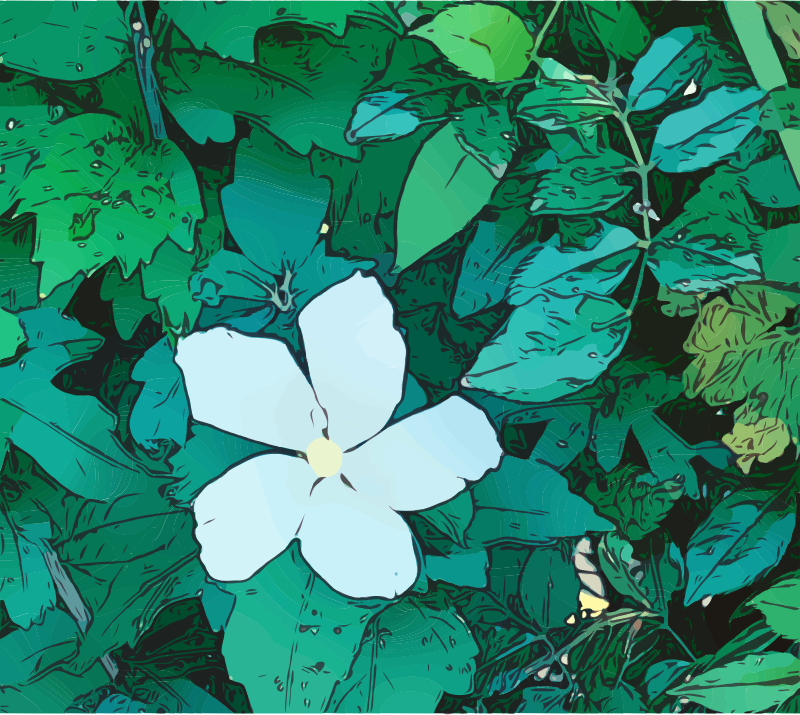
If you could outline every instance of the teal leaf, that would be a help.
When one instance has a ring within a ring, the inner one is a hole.
[[[209,49],[221,56],[249,63],[255,61],[254,44],[256,32],[261,28],[278,24],[293,23],[329,32],[342,38],[348,20],[377,22],[398,34],[403,34],[404,27],[397,17],[393,7],[387,3],[359,2],[318,3],[314,2],[243,2],[201,3],[194,5],[173,1],[160,3],[160,10],[185,33],[198,50]]]
[[[733,592],[760,579],[778,563],[788,546],[796,521],[794,496],[788,496],[781,492],[769,492],[758,490],[739,490],[727,497],[715,507],[706,521],[699,527],[690,540],[686,557],[688,580],[685,599],[686,606],[710,596]]]
[[[55,665],[62,660],[68,660],[74,655],[79,637],[78,627],[68,614],[57,609],[47,611],[39,623],[15,631],[0,639],[0,662],[3,686],[27,680],[30,676]],[[0,692],[0,707],[5,706],[5,687]]]
[[[465,532],[474,516],[474,506],[471,492],[467,490],[460,493],[451,500],[440,505],[417,513],[420,517],[424,519],[456,543],[466,547]]]
[[[56,669],[35,680],[4,687],[0,696],[0,708],[7,712],[69,712],[75,701],[81,699],[97,688],[108,687],[112,684],[108,673],[99,662],[80,675]]]
[[[533,201],[530,208],[532,215],[558,214],[563,215],[581,215],[606,212],[620,202],[632,191],[632,187],[618,183],[624,170],[635,167],[635,163],[623,155],[610,150],[606,150],[596,155],[587,155],[571,157],[568,161],[558,163],[554,168],[543,173],[532,194]]]
[[[524,688],[521,692],[522,698],[515,712],[522,713],[568,713],[569,711],[564,709],[565,693],[563,689],[555,687],[530,687]]]
[[[0,45],[3,49],[2,58],[4,64],[13,69],[52,79],[73,81],[88,80],[110,71],[131,57],[131,32],[117,3],[107,2],[72,2],[68,3],[44,3],[31,6],[8,3],[0,6]]]
[[[189,413],[188,400],[180,370],[174,361],[174,352],[166,337],[148,349],[136,364],[131,375],[132,380],[145,383],[133,406],[130,418],[130,431],[135,440],[147,449],[156,449],[160,440],[171,440],[181,446],[186,443],[187,424]]]
[[[384,138],[390,138],[407,135],[414,131],[421,122],[412,110],[401,108],[397,106],[408,98],[407,94],[399,92],[388,91],[369,95],[356,106],[354,116],[346,132],[347,141],[354,144],[367,139]]]
[[[228,112],[214,105],[211,100],[193,95],[186,97],[179,94],[161,93],[160,96],[166,108],[182,128],[194,142],[203,145],[209,140],[218,143],[226,143],[232,141],[235,136],[235,124],[234,117]]]
[[[424,558],[425,573],[428,579],[443,581],[453,585],[476,588],[486,588],[487,582],[488,556],[486,550],[481,547],[466,549],[454,547],[447,556],[429,555]]]
[[[308,158],[297,155],[265,131],[254,128],[249,138],[240,140],[236,152],[234,182],[221,190],[221,199],[227,225],[237,244],[247,258],[268,273],[279,276],[285,263],[296,263],[307,257],[318,241],[330,198],[330,187],[327,181],[313,176]]]
[[[679,172],[690,172],[711,166],[736,149],[758,122],[760,113],[759,106],[765,92],[755,87],[741,90],[722,87],[707,93],[697,106],[669,115],[658,127],[650,159],[660,170],[668,173]]]
[[[674,543],[667,544],[665,550],[654,554],[641,563],[633,558],[633,547],[627,540],[616,532],[607,532],[603,537],[598,548],[598,554],[602,571],[616,591],[635,600],[649,609],[654,609],[666,615],[668,611],[668,605],[673,593],[684,586],[684,561],[679,549]]]
[[[545,463],[547,440],[543,435],[544,442],[529,460],[505,455],[498,471],[490,473],[474,488],[475,516],[467,532],[467,544],[472,545],[488,545],[502,541],[513,541],[524,544],[543,544],[556,537],[579,536],[589,531],[606,531],[613,528],[610,523],[595,513],[591,504],[569,490],[567,479]],[[558,452],[564,449],[557,446],[562,440],[553,445]]]
[[[645,55],[637,62],[632,71],[633,79],[628,90],[628,99],[631,109],[635,111],[647,111],[659,106],[687,88],[692,81],[702,84],[701,78],[707,69],[711,60],[705,38],[707,31],[704,27],[678,27],[657,38],[652,44]]]
[[[437,591],[430,595],[407,597],[383,611],[370,625],[346,680],[337,685],[328,712],[402,712],[411,713],[434,712],[444,692],[453,695],[468,695],[472,689],[478,648],[468,628],[442,591]]]
[[[676,697],[684,697],[711,710],[719,712],[772,712],[800,689],[800,660],[788,653],[766,652],[747,656],[742,659],[726,663],[694,675],[689,683],[685,683],[667,692]]]
[[[563,540],[552,546],[544,546],[533,549],[523,568],[519,578],[519,609],[529,619],[543,629],[559,628],[563,627],[567,618],[579,610],[579,593],[581,584],[572,560],[572,542]]]
[[[236,595],[235,606],[226,630],[222,650],[231,678],[245,686],[253,710],[259,712],[283,712],[292,711],[323,712],[330,706],[332,694],[338,682],[345,680],[371,618],[382,611],[390,602],[381,599],[353,600],[336,593],[314,574],[302,559],[296,543],[267,565],[255,577],[240,583],[226,584],[225,588]]]
[[[659,662],[649,667],[645,680],[648,698],[654,699],[660,695],[686,670],[690,663],[682,660],[672,659]]]
[[[515,309],[505,326],[481,350],[475,363],[467,372],[466,381],[470,388],[494,393],[513,400],[545,402],[557,399],[578,390],[594,381],[621,351],[630,330],[630,316],[618,303],[610,298],[581,295],[566,297],[544,291],[534,294],[529,301]]]

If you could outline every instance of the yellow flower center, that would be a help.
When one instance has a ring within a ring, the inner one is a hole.
[[[315,440],[307,446],[306,455],[309,463],[314,472],[320,477],[329,477],[337,474],[342,465],[343,457],[342,451],[337,444],[323,437]]]

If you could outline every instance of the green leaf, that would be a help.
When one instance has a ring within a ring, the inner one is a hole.
[[[629,542],[615,532],[609,532],[603,536],[598,549],[598,555],[603,572],[611,584],[618,592],[639,602],[649,609],[655,609],[664,614],[668,612],[668,605],[674,591],[682,588],[684,564],[680,551],[675,544],[669,543],[663,552],[654,554],[643,562],[633,559],[633,548]]]
[[[168,140],[157,141],[146,147],[137,146],[126,136],[124,128],[108,116],[88,114],[75,118],[70,134],[62,134],[42,165],[37,166],[19,187],[22,198],[18,211],[36,213],[37,238],[32,260],[42,263],[39,293],[47,294],[79,273],[90,275],[116,257],[125,279],[142,263],[149,263],[159,245],[170,239],[187,250],[192,250],[195,221],[204,215],[194,171],[175,144]]]
[[[773,568],[784,554],[795,525],[795,498],[780,492],[769,492],[758,490],[740,490],[727,497],[714,508],[706,521],[699,527],[690,540],[686,557],[688,580],[685,599],[686,606],[710,596],[733,592],[758,580]]]
[[[633,162],[617,152],[607,150],[597,155],[572,157],[566,162],[560,162],[551,170],[545,172],[539,180],[532,195],[533,201],[530,210],[534,216],[547,214],[574,215],[582,215],[606,212],[625,198],[631,191],[633,187],[618,183],[625,169],[636,167]]]
[[[756,162],[747,167],[741,174],[741,184],[747,194],[763,206],[770,208],[788,208],[800,205],[800,188],[784,153]]]
[[[410,97],[405,93],[389,91],[376,93],[368,95],[355,107],[353,118],[346,133],[347,140],[354,144],[364,140],[383,138],[393,138],[410,134],[421,124],[419,118],[411,108],[402,108],[397,106]]]
[[[707,93],[697,106],[669,115],[658,127],[650,159],[661,171],[670,173],[679,172],[691,172],[711,166],[719,161],[726,155],[735,151],[749,133],[759,123],[759,106],[765,94],[761,89],[754,87],[742,90],[722,87]]]
[[[521,713],[568,713],[569,711],[564,709],[565,692],[563,689],[554,687],[530,687],[524,688],[521,692],[522,698],[516,712]]]
[[[634,60],[642,53],[650,41],[650,34],[641,20],[633,3],[625,1],[617,2],[582,2],[587,19],[594,33],[612,55],[623,59]]]
[[[13,69],[48,78],[73,81],[87,80],[110,71],[131,57],[130,30],[118,5],[111,2],[90,2],[48,3],[32,6],[10,2],[0,6],[0,44],[3,48],[3,63]]]
[[[652,700],[656,698],[664,692],[670,684],[676,681],[679,676],[685,672],[690,663],[686,661],[673,659],[663,661],[650,666],[647,672],[645,680],[647,685],[647,691],[648,697]]]
[[[157,317],[158,304],[145,298],[141,274],[137,272],[127,281],[122,277],[120,269],[116,263],[111,263],[103,275],[103,280],[100,291],[100,298],[105,301],[111,301],[115,327],[123,341],[131,340],[145,317],[152,316]]]
[[[716,712],[744,712],[749,713],[773,711],[800,689],[800,660],[787,653],[768,652],[752,655],[693,676],[690,682],[668,691],[670,695],[687,698]]]
[[[443,692],[455,695],[467,695],[472,691],[475,663],[478,648],[470,632],[442,590],[429,595],[407,597],[382,612],[369,626],[347,678],[336,687],[328,711],[333,712],[404,712],[411,713],[434,712]]]
[[[0,360],[13,356],[16,352],[20,344],[27,340],[21,327],[17,316],[5,310],[0,309]]]
[[[546,131],[563,131],[576,125],[591,125],[618,112],[618,108],[605,97],[598,87],[588,81],[580,80],[570,73],[568,79],[544,79],[537,82],[537,87],[523,96],[517,108],[517,117]]]
[[[678,218],[659,232],[648,249],[648,264],[659,283],[673,290],[692,293],[716,290],[739,283],[759,280],[764,277],[758,259],[758,249],[762,241],[763,231],[740,186],[735,173],[727,169],[717,171],[701,185],[699,192],[686,203],[685,210]]]
[[[236,603],[225,633],[222,650],[231,677],[246,686],[252,710],[262,712],[282,712],[298,710],[323,713],[330,703],[334,687],[347,676],[351,663],[359,648],[370,619],[390,603],[382,599],[349,599],[331,590],[304,562],[296,545],[292,546],[248,581],[225,585],[225,589],[236,594]]]
[[[273,2],[203,3],[192,5],[174,1],[161,3],[158,8],[187,35],[197,49],[214,51],[223,58],[229,57],[244,62],[254,62],[254,45],[256,32],[261,28],[288,23],[311,27],[343,38],[348,19],[356,22],[371,21],[380,23],[397,34],[403,34],[404,28],[391,4],[374,2],[339,2],[335,4],[311,2]]]
[[[605,531],[611,528],[606,520],[596,515],[590,503],[569,491],[568,481],[534,454],[530,460],[505,455],[498,471],[488,474],[473,490],[476,508],[475,516],[467,532],[467,542],[471,545],[484,545],[505,541],[527,544],[543,544],[555,537],[580,536],[589,531]]]
[[[426,577],[430,580],[441,581],[458,586],[464,586],[476,588],[485,588],[487,584],[488,557],[486,550],[481,547],[465,549],[455,545],[446,556],[428,555],[424,557],[424,568]]]
[[[763,614],[770,628],[782,637],[795,641],[800,640],[800,623],[797,618],[797,612],[800,607],[800,579],[795,573],[776,582],[765,591],[759,594],[747,602],[748,606],[758,608]]]
[[[401,269],[409,266],[463,229],[488,201],[505,169],[505,163],[499,163],[491,170],[469,150],[472,131],[459,122],[475,123],[474,116],[485,117],[491,130],[500,136],[502,127],[511,137],[512,128],[507,112],[501,114],[491,108],[477,107],[463,112],[463,119],[450,122],[435,132],[422,146],[405,181],[397,211],[396,232],[397,239],[396,266]]]
[[[247,120],[268,130],[298,153],[308,155],[315,146],[355,160],[361,156],[361,148],[348,143],[345,135],[354,107],[388,62],[398,35],[379,20],[384,15],[395,19],[388,5],[348,4],[312,3],[324,13],[334,13],[344,22],[344,14],[337,6],[360,7],[375,17],[343,25],[345,32],[341,38],[327,32],[293,30],[279,25],[260,35],[256,64],[252,65],[221,58],[209,52],[196,53],[172,22],[161,21],[155,40],[154,70],[157,76],[159,93],[167,106],[186,106],[178,118],[186,117],[192,130],[206,118],[222,121],[218,112],[224,112]],[[257,14],[281,9],[270,5],[237,3],[215,6],[230,14],[230,25],[234,27],[222,41],[235,43],[242,35],[236,14],[252,7]],[[275,39],[287,32],[302,32],[299,40],[286,43]],[[188,109],[192,106],[202,108],[204,117],[195,119]],[[249,54],[253,52],[252,35],[248,38],[246,28],[244,35]],[[177,3],[181,13],[199,12]],[[297,121],[297,106],[303,106],[303,121]],[[307,61],[297,62],[297,52],[306,53]]]
[[[437,14],[432,21],[410,32],[411,36],[420,37],[433,43],[447,59],[463,71],[475,77],[493,82],[499,82],[516,79],[526,71],[530,63],[533,49],[533,39],[519,16],[505,7],[486,3],[478,2],[446,8]]]
[[[136,363],[130,379],[145,383],[133,406],[130,417],[130,433],[136,441],[147,449],[156,449],[158,440],[171,440],[181,446],[185,445],[189,412],[188,400],[180,370],[174,361],[174,353],[166,337],[148,349]]]

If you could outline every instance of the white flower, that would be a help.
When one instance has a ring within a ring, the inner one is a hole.
[[[482,411],[459,397],[450,397],[438,405],[405,418],[382,431],[402,398],[407,356],[406,345],[394,325],[392,307],[375,279],[357,274],[313,299],[301,312],[298,319],[312,386],[300,371],[286,346],[277,340],[242,336],[223,327],[192,335],[180,342],[176,360],[183,372],[194,419],[249,439],[303,453],[307,458],[274,454],[257,456],[235,466],[199,494],[194,505],[202,561],[210,576],[221,581],[245,581],[298,538],[302,553],[316,573],[334,589],[351,597],[392,597],[409,589],[417,578],[418,567],[409,528],[397,512],[425,509],[446,501],[498,464],[502,454],[494,430]]]

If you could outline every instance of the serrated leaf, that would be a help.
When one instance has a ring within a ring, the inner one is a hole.
[[[707,30],[703,27],[680,27],[671,30],[654,41],[646,53],[636,64],[632,71],[633,79],[628,90],[628,100],[633,111],[647,111],[659,106],[689,86],[692,81],[700,82],[711,60],[706,43]]]
[[[614,2],[582,2],[589,25],[608,51],[617,57],[630,60],[636,59],[643,51],[650,41],[650,34],[640,18],[633,2],[618,1]]]
[[[433,712],[444,692],[455,695],[468,695],[472,689],[475,665],[474,658],[478,653],[478,648],[468,629],[443,592],[438,591],[428,596],[408,596],[379,615],[370,626],[366,637],[346,679],[338,685],[332,697],[329,710],[335,712]]]
[[[301,3],[293,2],[243,2],[201,3],[193,6],[182,2],[164,2],[159,5],[160,10],[181,29],[198,49],[208,48],[222,57],[229,57],[244,62],[253,62],[255,34],[260,28],[288,23],[297,24],[329,32],[341,38],[345,33],[346,23],[350,17],[357,21],[375,21],[401,35],[405,29],[389,3],[357,2],[320,3],[312,2]]]
[[[52,79],[75,81],[91,79],[112,70],[131,56],[130,30],[118,5],[110,2],[45,3],[33,6],[20,2],[8,2],[0,6],[0,44],[3,48],[3,64],[14,69]]]
[[[222,649],[231,678],[245,685],[253,710],[261,712],[281,712],[304,708],[310,712],[323,712],[327,706],[336,683],[345,679],[370,619],[390,603],[382,599],[349,599],[331,590],[303,561],[295,544],[246,582],[225,585],[226,589],[236,594],[235,608],[227,627]]]
[[[533,200],[530,209],[532,215],[554,214],[565,215],[579,215],[603,213],[615,206],[631,192],[633,187],[618,183],[626,168],[632,168],[636,165],[621,154],[608,150],[597,155],[572,157],[568,162],[560,162],[551,170],[545,172],[539,180],[532,195]]]
[[[794,573],[772,584],[769,588],[748,601],[747,606],[754,607],[762,612],[770,628],[782,637],[797,641],[800,640],[800,623],[797,617],[797,612],[800,607],[800,578]]]
[[[467,151],[459,140],[457,122],[453,121],[436,131],[422,146],[405,181],[397,210],[396,233],[397,238],[396,263],[397,268],[406,268],[463,229],[489,199],[497,184],[498,178],[477,158]]]
[[[741,660],[731,662],[693,676],[690,682],[668,691],[670,695],[687,698],[712,710],[720,712],[742,712],[749,713],[773,711],[800,689],[800,660],[787,653],[768,652],[747,656]]]
[[[498,82],[516,79],[525,72],[530,62],[533,49],[533,39],[519,16],[506,7],[478,2],[444,9],[435,16],[431,22],[411,31],[410,35],[430,41],[454,64],[463,71],[480,79]]]
[[[708,167],[718,162],[724,156],[734,151],[759,121],[759,106],[764,96],[763,90],[754,86],[743,90],[722,87],[707,93],[699,104],[688,109],[672,114],[662,121],[658,128],[651,153],[651,161],[662,171],[669,173],[694,171]]]
[[[690,540],[686,557],[688,580],[685,599],[686,606],[710,596],[733,592],[758,580],[776,565],[785,552],[795,524],[795,501],[793,495],[757,490],[740,490],[728,496],[714,508],[706,521],[699,527]]]
[[[535,455],[529,460],[505,455],[498,471],[486,476],[474,489],[475,516],[467,532],[467,543],[471,545],[485,545],[505,541],[527,544],[543,544],[556,537],[579,536],[589,531],[608,531],[611,527],[610,523],[596,514],[590,503],[570,491],[568,481],[555,470],[543,463],[546,439],[537,460]]]
[[[667,544],[664,552],[654,554],[643,562],[636,562],[633,558],[633,548],[630,543],[615,532],[609,532],[603,536],[598,549],[598,555],[603,572],[611,584],[618,592],[639,602],[649,609],[656,609],[665,615],[668,611],[668,605],[674,591],[682,587],[684,564],[680,551],[674,543]]]

